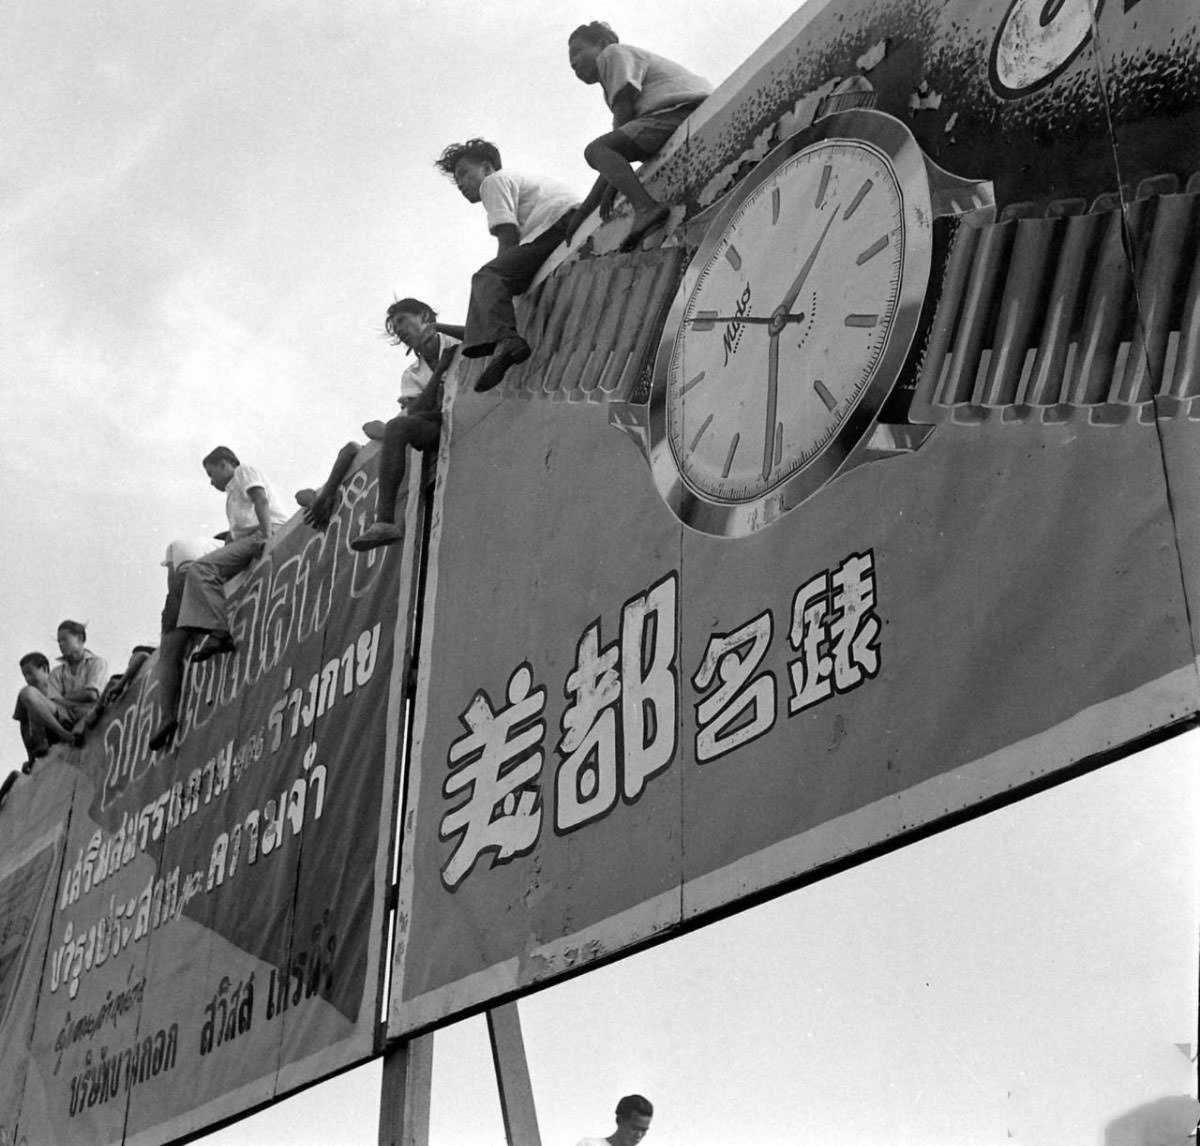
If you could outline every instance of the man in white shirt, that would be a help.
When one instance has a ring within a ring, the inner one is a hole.
[[[462,352],[464,358],[493,356],[474,388],[481,393],[498,385],[510,367],[528,359],[532,350],[517,330],[513,298],[529,287],[545,259],[567,236],[567,227],[580,199],[571,189],[548,179],[526,175],[502,168],[500,153],[494,144],[480,138],[447,146],[435,165],[452,179],[463,196],[471,203],[482,203],[486,211],[489,232],[497,238],[497,256],[474,273]]]
[[[606,1138],[584,1138],[577,1146],[636,1146],[649,1131],[653,1114],[653,1107],[649,1100],[637,1093],[621,1098],[616,1108],[616,1130]]]
[[[219,445],[202,460],[212,486],[226,494],[226,513],[229,526],[228,538],[223,547],[194,560],[187,569],[177,623],[178,627],[204,637],[191,658],[196,662],[234,650],[236,646],[229,629],[223,585],[260,557],[267,540],[288,519],[282,503],[265,477],[257,469],[242,464],[232,450]]]
[[[622,247],[631,250],[648,231],[668,218],[669,205],[656,201],[644,188],[630,161],[645,161],[657,154],[687,117],[713,91],[710,83],[675,62],[644,49],[620,43],[617,35],[607,24],[599,21],[577,27],[568,40],[569,65],[584,84],[601,84],[607,104],[613,113],[613,130],[588,144],[583,156],[600,177],[568,225],[571,234],[598,205],[606,217],[616,193],[622,194],[635,210],[632,228]]]

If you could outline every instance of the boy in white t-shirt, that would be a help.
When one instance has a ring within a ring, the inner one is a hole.
[[[497,255],[473,275],[462,353],[465,358],[493,356],[475,386],[475,391],[488,391],[500,383],[509,368],[530,358],[531,348],[517,331],[513,298],[527,290],[548,255],[567,238],[567,226],[580,200],[572,190],[554,181],[503,169],[498,147],[482,138],[447,146],[434,165],[451,178],[466,200],[484,205],[489,232],[497,238]]]
[[[402,414],[388,421],[372,420],[361,427],[368,438],[385,443],[385,455],[389,453],[386,443],[391,440],[394,453],[397,436],[407,436],[404,444],[420,450],[435,448],[438,434],[411,433],[412,425],[403,419],[412,416],[428,420],[432,410],[426,390],[441,379],[449,362],[442,366],[442,357],[462,340],[463,326],[437,323],[437,314],[426,302],[406,297],[391,304],[386,312],[384,331],[393,344],[404,345],[415,359],[402,373],[399,402]],[[326,480],[319,489],[305,488],[296,492],[296,500],[302,508],[304,521],[317,531],[326,529],[341,501],[341,488],[357,460],[361,448],[357,442],[349,442],[342,447]],[[399,472],[403,481],[404,450],[400,449]],[[440,428],[440,390],[436,404],[437,424]],[[384,501],[389,508],[385,520],[392,522],[391,501]]]
[[[688,116],[713,91],[709,82],[670,60],[646,50],[620,43],[617,34],[604,22],[593,22],[573,30],[568,41],[569,64],[582,83],[602,85],[606,102],[613,113],[613,130],[588,144],[583,153],[588,164],[601,175],[569,224],[571,235],[598,205],[606,218],[616,193],[622,194],[634,208],[633,226],[622,247],[631,250],[646,233],[669,216],[669,206],[654,199],[644,188],[630,161],[646,161],[658,153]]]

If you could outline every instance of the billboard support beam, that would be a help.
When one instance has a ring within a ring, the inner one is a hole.
[[[542,1146],[516,1001],[487,1010],[487,1022],[508,1146]]]
[[[383,1062],[378,1146],[428,1146],[429,1138],[433,1043],[433,1034],[428,1034],[399,1043],[385,1053]]]

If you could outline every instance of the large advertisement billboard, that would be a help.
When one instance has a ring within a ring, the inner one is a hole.
[[[621,256],[604,230],[528,298],[524,315],[536,352],[498,394],[477,397],[460,377],[437,490],[405,826],[390,1033],[404,1034],[566,974],[1089,766],[1200,711],[1194,633],[1196,454],[1198,218],[1200,18],[1191,4],[1096,5],[958,1],[934,5],[830,4],[788,26],[704,106],[656,166],[651,184],[687,209],[666,247]]]
[[[324,533],[291,525],[228,596],[238,653],[190,667],[176,745],[151,753],[147,742],[163,715],[153,661],[78,750],[59,750],[11,794],[0,817],[1,997],[0,1108],[10,1140],[55,1144],[162,1143],[193,1133],[377,1053],[386,917],[384,903],[394,839],[395,782],[410,584],[399,549],[357,555],[348,546],[374,501],[374,464],[352,475],[344,504]]]

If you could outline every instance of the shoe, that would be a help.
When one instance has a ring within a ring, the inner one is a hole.
[[[305,488],[297,491],[294,496],[296,501],[299,506],[305,509],[309,508],[316,499],[317,491],[310,488]]]
[[[502,340],[496,347],[487,366],[474,386],[476,392],[486,392],[499,385],[510,368],[529,359],[532,351],[528,344],[521,337],[513,336]]]
[[[236,645],[231,635],[227,632],[210,632],[203,639],[192,654],[192,663],[202,663],[213,657],[236,651]]]
[[[380,420],[372,420],[363,424],[362,429],[364,434],[368,439],[378,441],[383,440],[386,430],[386,424]]]
[[[390,522],[376,521],[361,534],[350,542],[350,548],[361,553],[379,547],[395,544],[403,540],[405,533],[404,527]]]
[[[178,723],[174,718],[167,721],[154,732],[149,741],[148,745],[149,751],[159,751],[166,747],[174,736],[178,728]]]

